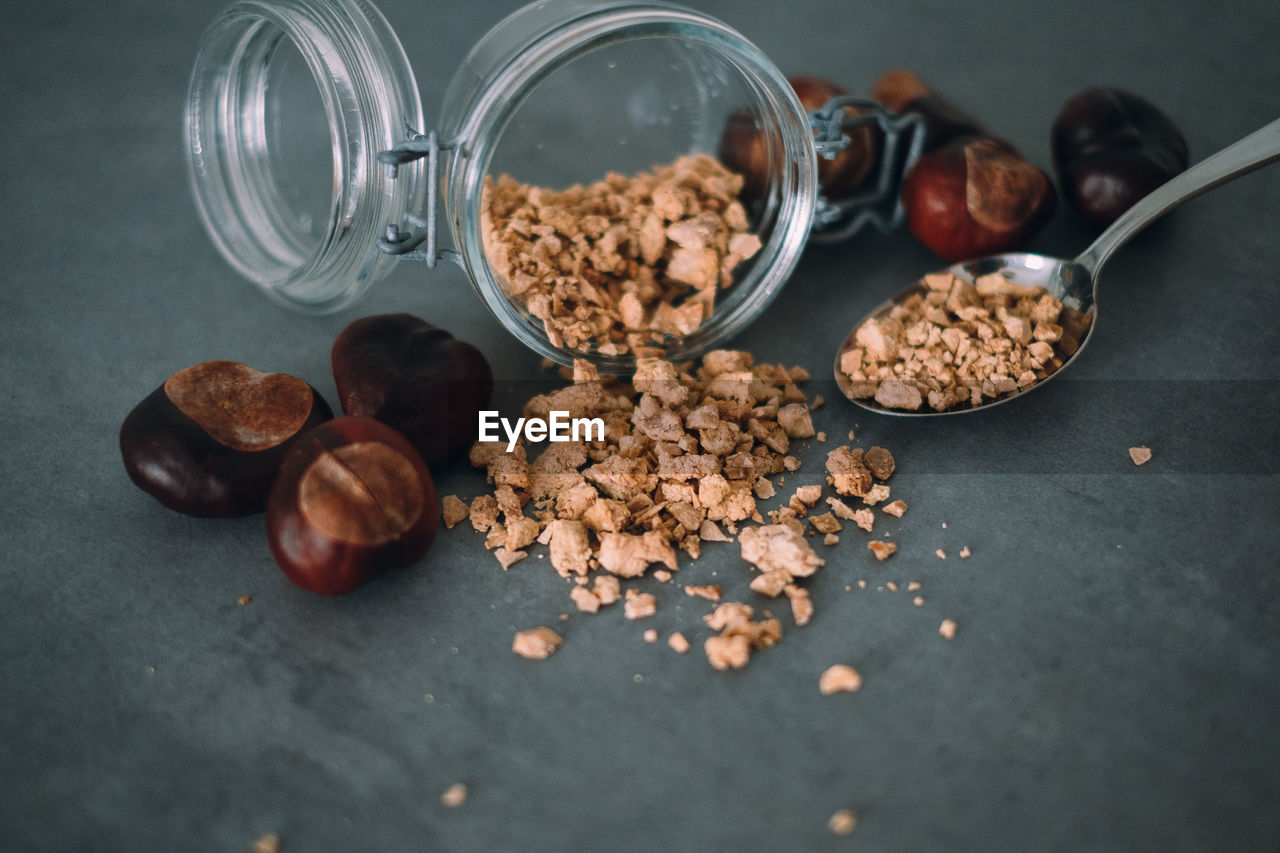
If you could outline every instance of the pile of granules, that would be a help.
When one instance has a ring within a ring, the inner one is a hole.
[[[502,442],[476,443],[471,451],[471,463],[485,469],[494,490],[467,503],[452,495],[442,502],[447,527],[468,518],[505,569],[526,558],[536,542],[547,546],[551,566],[573,584],[568,597],[579,611],[593,613],[622,600],[627,619],[642,620],[658,612],[658,597],[622,584],[647,575],[667,583],[680,568],[679,551],[696,560],[705,542],[738,542],[742,558],[757,571],[750,589],[769,598],[786,597],[796,627],[809,623],[815,610],[806,581],[825,563],[809,543],[810,536],[835,546],[844,520],[870,532],[875,519],[871,508],[888,501],[895,462],[887,449],[838,447],[827,454],[827,481],[797,486],[784,504],[764,515],[757,504],[778,495],[772,476],[799,470],[800,460],[790,453],[792,442],[815,436],[809,405],[800,386],[808,377],[806,370],[755,363],[747,352],[713,351],[696,368],[642,359],[631,383],[600,379],[586,363],[576,365],[574,384],[527,401],[523,416],[546,418],[551,410],[568,412],[569,418],[600,417],[605,423],[604,441],[547,443],[532,460],[522,443],[509,453]],[[686,596],[706,599],[713,608],[703,621],[715,633],[703,646],[709,662],[717,670],[744,667],[752,651],[772,646],[782,638],[782,621],[743,602],[722,602],[717,585],[688,585]],[[518,634],[515,651],[542,658],[556,650],[559,638],[548,630]],[[907,504],[895,500],[882,507],[886,515],[901,517]],[[688,646],[683,636],[667,641],[679,652]],[[826,511],[816,513],[826,488],[836,492],[825,500]],[[863,505],[855,509],[843,500],[856,499]]]
[[[525,185],[506,175],[486,180],[482,201],[482,237],[487,256],[502,285],[541,322],[553,346],[608,355],[646,354],[668,336],[690,335],[714,313],[717,290],[731,286],[737,266],[760,251],[761,241],[749,231],[748,215],[738,199],[744,179],[704,153],[682,157],[673,164],[631,176],[612,173],[590,186],[577,185],[561,191]]]
[[[883,408],[916,411],[926,404],[936,412],[967,405],[977,406],[1021,391],[1047,378],[1074,354],[1092,322],[1092,312],[1082,313],[1065,306],[1042,287],[1019,286],[996,273],[978,277],[973,285],[946,272],[925,276],[919,289],[885,316],[868,320],[855,331],[853,345],[842,354],[839,369],[850,382],[850,395],[856,399],[872,398]]]

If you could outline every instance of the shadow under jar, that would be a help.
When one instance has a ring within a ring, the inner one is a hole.
[[[277,301],[312,314],[336,311],[352,304],[401,257],[427,261],[454,260],[464,269],[487,307],[510,332],[536,352],[563,364],[584,356],[607,372],[628,373],[636,354],[591,342],[572,347],[553,337],[495,266],[485,244],[485,187],[504,178],[551,191],[596,184],[611,174],[629,176],[667,166],[693,154],[715,157],[728,123],[749,117],[769,154],[767,178],[742,202],[760,249],[732,271],[732,283],[715,293],[714,310],[687,334],[669,335],[656,344],[670,360],[684,360],[723,344],[760,314],[792,273],[809,236],[818,200],[815,131],[785,77],[757,48],[724,23],[672,4],[551,0],[522,8],[495,26],[466,56],[447,90],[437,131],[423,134],[425,125],[414,76],[400,43],[382,15],[364,0],[241,0],[224,9],[205,32],[190,84],[186,118],[187,150],[195,198],[207,230],[228,262]],[[437,246],[437,219],[453,247]]]

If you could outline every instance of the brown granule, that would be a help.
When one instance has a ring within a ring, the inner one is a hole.
[[[838,692],[856,692],[862,687],[862,677],[853,667],[842,664],[836,664],[825,670],[820,677],[819,684],[819,690],[822,696],[832,695]]]
[[[722,592],[720,585],[689,585],[684,588],[686,595],[693,597],[699,597],[714,602],[720,601]]]
[[[617,577],[606,575],[598,575],[594,581],[593,590],[594,595],[599,599],[601,606],[607,606],[616,603],[621,597],[621,584]]]
[[[897,592],[899,587],[897,583],[891,581],[886,583],[886,588],[891,592]]]
[[[840,539],[839,535],[830,532],[823,537],[823,544],[828,547],[836,545],[839,543]]]
[[[244,606],[249,604],[252,600],[252,595],[243,595],[237,599],[237,604],[240,606]]]
[[[940,548],[937,548],[934,553],[940,559],[945,560],[947,556],[944,550]]]
[[[794,624],[798,627],[803,627],[811,621],[814,613],[814,606],[809,591],[794,584],[788,584],[782,589],[790,602]]]
[[[465,503],[455,495],[446,495],[441,501],[442,519],[447,529],[451,529],[454,525],[468,517],[470,511]]]
[[[883,484],[874,484],[861,496],[863,503],[869,506],[874,506],[888,499],[890,495],[890,487]]]
[[[498,548],[493,552],[496,558],[504,570],[508,569],[514,564],[527,557],[527,552],[520,550],[513,551],[504,546]]]
[[[706,639],[704,646],[705,654],[711,666],[716,670],[741,669],[745,667],[749,660],[750,654],[750,642],[744,635],[715,635]]]
[[[906,590],[911,592],[915,592],[921,589],[922,587],[921,583],[917,581],[912,581],[907,584]]]
[[[972,553],[968,546],[966,546],[961,549],[959,553],[959,557],[963,559],[967,559]]]
[[[596,594],[582,586],[574,586],[570,592],[570,597],[580,612],[593,613],[597,613],[602,603],[600,599]]]
[[[918,607],[923,606],[924,602],[924,598],[918,595],[913,598],[913,604]]]
[[[643,640],[647,643],[655,643],[658,638],[658,633],[656,629],[647,629],[643,634]]]
[[[830,534],[839,532],[843,527],[832,512],[828,512],[812,517],[809,522],[817,532],[825,534]]]
[[[682,655],[688,652],[690,648],[690,643],[682,633],[678,632],[673,632],[668,639],[668,646],[677,653]]]
[[[872,318],[855,330],[853,346],[842,354],[839,366],[855,399],[873,399],[884,408],[917,411],[926,404],[935,411],[981,404],[1020,392],[1049,376],[1074,354],[1092,321],[1092,311],[1082,313],[1062,304],[1042,287],[1027,287],[1013,283],[996,273],[981,276],[971,284],[945,272],[926,276],[911,295],[882,316]]]
[[[949,641],[955,637],[957,630],[957,623],[950,619],[945,619],[940,623],[939,630],[940,636]]]
[[[758,253],[762,241],[749,231],[750,223],[739,197],[744,181],[712,157],[702,154],[681,157],[673,164],[628,177],[613,172],[594,184],[557,191],[519,183],[509,175],[486,179],[482,201],[482,236],[486,254],[499,282],[540,322],[553,346],[613,355],[646,350],[672,336],[690,335],[714,313],[717,291],[733,285],[735,268]]]
[[[763,572],[780,571],[794,577],[805,577],[813,574],[825,561],[815,553],[801,534],[783,523],[743,529],[739,537],[742,558]]]
[[[1129,455],[1134,465],[1140,466],[1148,462],[1152,457],[1152,451],[1147,446],[1129,447]]]
[[[253,845],[253,853],[279,853],[281,846],[281,836],[277,833],[269,833],[261,836],[254,840]]]
[[[904,516],[908,508],[906,503],[899,499],[891,502],[885,505],[881,508],[883,512],[900,518]]]
[[[897,551],[897,544],[878,540],[873,540],[866,545],[878,561],[884,561]]]
[[[629,620],[636,620],[651,617],[657,613],[656,597],[652,594],[639,592],[633,589],[628,589],[625,594],[624,605],[624,617]]]
[[[563,643],[561,636],[551,629],[544,626],[517,632],[514,636],[512,647],[513,652],[525,658],[541,660],[550,657]]]
[[[454,783],[444,790],[441,796],[441,801],[443,805],[449,808],[458,808],[466,802],[468,794],[468,789],[466,785],[462,783]]]
[[[842,809],[832,814],[827,825],[833,834],[844,836],[850,835],[856,827],[857,819],[855,811],[847,809]]]

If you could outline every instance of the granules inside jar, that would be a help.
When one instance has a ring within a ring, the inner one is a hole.
[[[553,346],[614,356],[632,352],[642,355],[668,338],[689,335],[709,319],[715,309],[717,292],[733,284],[735,270],[762,248],[739,198],[744,179],[707,154],[682,156],[675,163],[630,176],[612,173],[596,183],[558,191],[524,184],[509,175],[486,179],[482,202],[482,236],[487,257],[502,286],[540,322]]]

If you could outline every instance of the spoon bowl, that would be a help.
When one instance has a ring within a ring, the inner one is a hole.
[[[1076,346],[1069,351],[1054,347],[1058,366],[1035,382],[996,398],[935,411],[906,410],[883,407],[870,397],[855,396],[855,384],[841,368],[843,355],[855,346],[857,331],[866,324],[886,317],[896,307],[929,290],[923,278],[880,305],[854,327],[837,349],[834,367],[835,379],[842,393],[859,406],[878,413],[909,417],[926,417],[976,411],[1013,400],[1041,386],[1061,373],[1080,353],[1092,335],[1097,315],[1097,289],[1100,271],[1110,256],[1150,223],[1182,203],[1228,181],[1280,159],[1280,120],[1276,120],[1168,181],[1133,206],[1096,239],[1092,245],[1072,261],[1029,253],[1010,253],[961,262],[939,271],[973,285],[980,277],[996,274],[1017,285],[1042,288],[1080,318]]]

